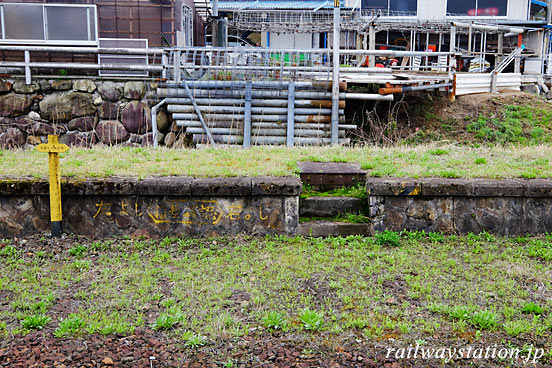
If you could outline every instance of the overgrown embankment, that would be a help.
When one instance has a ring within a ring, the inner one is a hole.
[[[445,141],[470,145],[493,145],[497,144],[534,145],[552,142],[552,103],[542,97],[519,92],[510,92],[498,94],[482,94],[458,97],[453,103],[443,94],[422,94],[398,95],[393,103],[383,102],[350,106],[349,118],[363,128],[359,136],[360,141],[383,144],[392,144],[403,143],[414,144]]]

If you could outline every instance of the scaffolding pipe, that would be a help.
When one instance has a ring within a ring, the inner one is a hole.
[[[500,26],[485,25],[472,23],[452,22],[451,24],[459,28],[470,28],[474,30],[495,32],[510,33],[521,34],[525,32],[523,28]]]
[[[163,100],[154,106],[151,110],[152,129],[153,135],[153,145],[155,149],[158,145],[158,141],[157,116],[157,112],[159,108],[167,102],[167,99],[163,99]]]
[[[255,137],[287,137],[287,129],[271,129],[253,128],[251,134],[252,134],[251,141]],[[296,129],[294,132],[295,137],[330,137],[331,133],[318,130],[302,130]],[[214,135],[224,135],[241,136],[243,132],[238,128],[221,128],[217,127],[215,128],[211,128],[211,133]],[[202,128],[196,127],[188,127],[185,133],[192,134],[204,134]],[[345,130],[339,130],[339,137],[345,137]],[[244,149],[245,145],[245,136],[244,139]],[[287,145],[287,138],[286,143]]]
[[[332,87],[332,82],[304,81],[294,81],[290,82],[286,81],[223,81],[214,80],[216,81],[186,81],[188,87],[193,88],[205,89],[228,88],[245,88],[250,83],[252,88],[257,89],[272,89],[287,90],[290,83],[294,83],[296,89],[317,89],[323,91],[331,91]],[[183,85],[176,83],[163,83],[159,85],[162,88],[178,88]],[[338,83],[339,90],[346,90],[347,86],[346,82]]]
[[[84,54],[98,54],[121,55],[156,55],[165,53],[165,50],[161,48],[104,48],[82,47],[62,47],[40,46],[0,46],[0,51],[4,52],[8,51],[13,52],[52,52],[61,53]]]
[[[287,147],[293,147],[294,143],[294,139],[295,129],[294,125],[295,121],[294,122],[295,114],[295,83],[290,83],[288,87],[288,106],[287,129],[286,133],[287,137]]]
[[[386,95],[396,93],[403,93],[417,91],[421,91],[441,88],[452,87],[453,83],[448,83],[444,84],[437,84],[417,86],[396,87],[384,88],[379,88],[379,93],[382,95]]]
[[[452,54],[449,52],[434,52],[412,51],[388,50],[341,50],[341,54],[346,55],[364,55],[368,56],[372,55],[377,56],[390,56],[394,57],[413,56],[419,56],[423,57],[428,56],[448,56]]]
[[[331,116],[325,115],[295,115],[295,122],[310,123],[331,123]],[[251,115],[252,122],[287,122],[287,115]],[[209,119],[214,120],[232,119],[239,120],[243,120],[244,115],[213,114],[209,114]],[[196,120],[197,116],[193,113],[174,113],[172,116],[174,120],[180,120],[184,121],[189,120]],[[345,122],[345,116],[343,115],[339,117],[339,122]]]
[[[196,98],[196,102],[198,105],[237,106],[242,106],[245,100],[232,98],[215,98],[211,99],[205,98]],[[295,108],[331,108],[331,100],[296,99],[292,102]],[[285,107],[289,106],[289,100],[282,99],[264,100],[257,100],[252,100],[252,107]],[[175,105],[188,105],[190,100],[182,98],[167,98],[167,103]],[[340,99],[339,106],[340,109],[345,108],[345,101]],[[350,95],[356,95],[347,93],[346,98]],[[375,94],[370,96],[381,96]]]
[[[334,0],[333,17],[333,40],[332,49],[333,53],[332,60],[332,103],[331,120],[332,124],[331,131],[331,144],[336,146],[339,142],[338,141],[339,107],[339,90],[340,52],[340,38],[341,34],[340,21],[340,0]]]
[[[202,105],[194,104],[193,106],[179,105],[169,105],[166,110],[170,113],[188,113],[196,111],[196,107],[203,113],[224,113],[228,114],[235,113],[243,113],[247,111],[246,106],[218,106],[213,104],[209,105]],[[266,114],[270,115],[281,114],[288,114],[288,108],[268,107],[251,107],[251,114]],[[332,115],[332,109],[315,108],[297,108],[295,111],[295,115]],[[338,115],[344,115],[344,109],[337,109]]]
[[[286,142],[286,136],[278,137],[262,137],[252,137],[252,143],[258,145],[284,145]],[[311,138],[297,137],[295,141],[296,145],[326,145],[332,142],[331,138]],[[221,143],[230,144],[243,144],[243,137],[230,135],[214,135],[214,139]],[[195,134],[192,137],[194,143],[203,143],[207,141],[205,135]],[[337,142],[340,144],[350,144],[350,138],[342,138]]]
[[[245,95],[245,90],[210,90],[206,89],[200,90],[197,89],[193,91],[193,97],[224,98],[228,97],[241,98]],[[287,99],[287,89],[285,90],[252,90],[252,98],[277,99]],[[301,99],[308,99],[331,100],[332,96],[330,92],[318,92],[296,91],[296,98]],[[172,89],[158,88],[157,91],[158,96],[165,97],[188,97],[185,91],[181,89],[171,88]],[[346,93],[340,93],[339,97],[341,100],[345,99]]]
[[[211,144],[215,147],[215,142],[210,132],[208,127],[205,122],[203,118],[202,112],[199,109],[196,103],[186,82],[183,83],[183,84],[191,102],[193,105],[196,114],[202,124],[202,127]]]
[[[345,93],[345,99],[356,100],[372,100],[389,101],[393,101],[394,99],[393,95],[381,96],[383,95],[375,94],[351,93]]]
[[[46,69],[56,68],[65,69],[75,69],[98,70],[111,70],[134,71],[141,71],[162,72],[165,68],[161,65],[114,64],[100,64],[58,63],[54,62],[50,63],[28,62],[0,62],[0,67],[13,67],[27,69],[25,68]]]
[[[208,121],[208,125],[215,125],[220,128],[243,128],[243,120],[227,120],[223,121]],[[332,125],[322,123],[318,124],[312,123],[296,123],[294,126],[296,130],[304,130],[315,129],[329,131]],[[269,129],[282,129],[286,128],[286,124],[282,122],[281,123],[275,122],[252,122],[252,129],[258,128]],[[179,127],[188,127],[201,128],[202,126],[200,121],[188,120],[177,120],[175,124]],[[345,124],[339,124],[339,130],[353,130],[359,128],[355,125]]]
[[[252,93],[251,95],[252,88],[252,84],[249,80],[246,85],[245,94],[244,122],[243,133],[244,138],[243,145],[244,148],[250,148],[251,140],[251,121],[252,109],[251,105],[252,101]]]

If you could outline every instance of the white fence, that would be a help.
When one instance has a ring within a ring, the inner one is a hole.
[[[488,73],[456,73],[456,96],[466,95],[470,94],[491,92],[492,74]],[[514,90],[519,91],[521,87],[521,73],[506,73],[504,74],[497,74],[496,89],[497,91],[510,90]]]

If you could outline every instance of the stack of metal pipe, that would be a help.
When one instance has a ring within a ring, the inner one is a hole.
[[[293,130],[292,145],[326,145],[331,143],[331,121],[332,105],[331,82],[294,82],[292,100],[289,95],[289,82],[275,81],[257,81],[253,82],[237,81],[186,81],[189,93],[182,84],[169,83],[161,84],[157,91],[158,96],[166,98],[167,109],[178,126],[185,128],[185,132],[191,135],[194,143],[203,144],[208,142],[207,135],[192,101],[196,104],[210,132],[216,143],[231,144],[244,144],[244,123],[249,125],[249,119],[244,118],[250,115],[250,145],[271,145],[290,144],[288,128],[289,114],[289,105],[293,100]],[[344,116],[346,83],[340,83],[339,120],[339,144],[348,144],[350,139],[345,137],[348,129],[356,129],[357,125],[346,125]],[[248,83],[251,93],[251,104],[246,103],[246,87]]]

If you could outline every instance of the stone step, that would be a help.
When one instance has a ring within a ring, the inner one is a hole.
[[[312,197],[300,199],[299,208],[299,212],[300,216],[311,217],[336,217],[345,214],[361,214],[366,213],[367,205],[367,200],[353,197],[324,197],[312,196]]]
[[[297,164],[300,171],[300,176],[303,183],[312,186],[315,190],[324,191],[330,190],[335,188],[359,185],[365,185],[366,179],[366,171],[361,169],[359,164],[351,163],[310,162],[298,162]]]
[[[370,223],[353,223],[330,221],[313,221],[299,224],[298,234],[302,236],[313,237],[345,236],[354,235],[358,235],[369,236],[373,235],[373,225]]]

